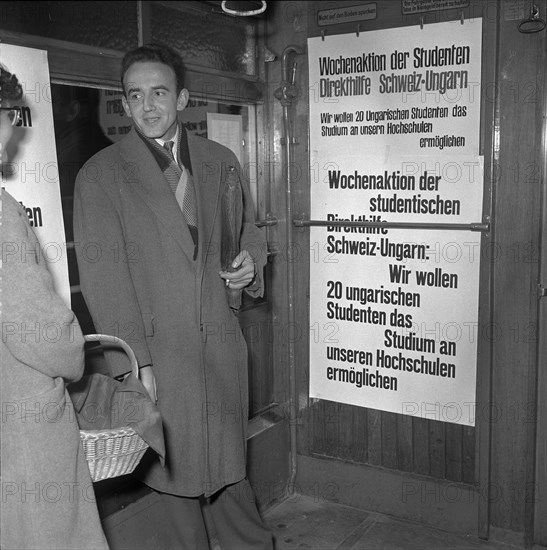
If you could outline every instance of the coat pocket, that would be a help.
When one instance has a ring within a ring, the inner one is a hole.
[[[152,337],[154,334],[154,318],[153,314],[149,313],[143,313],[142,316],[143,323],[145,331],[145,336],[148,337]]]

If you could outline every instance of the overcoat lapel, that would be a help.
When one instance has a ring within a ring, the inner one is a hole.
[[[210,152],[207,141],[188,133],[188,146],[196,192],[198,211],[198,237],[199,243],[198,256],[200,263],[200,269],[204,264],[206,253],[220,253],[219,247],[221,243],[211,243],[219,202],[219,196],[221,176],[221,168],[220,163]]]
[[[155,159],[133,128],[126,138],[120,142],[120,152],[125,163],[121,168],[125,180],[161,221],[193,264],[194,244],[186,222],[176,199]]]

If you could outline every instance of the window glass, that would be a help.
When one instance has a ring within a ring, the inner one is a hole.
[[[207,2],[172,2],[150,2],[152,40],[164,43],[172,47],[181,54],[186,63],[205,68],[210,68],[234,74],[257,75],[256,40],[256,21],[252,18],[228,16],[219,9],[215,9]]]
[[[137,2],[106,0],[85,1],[79,0],[48,0],[50,1],[0,2],[0,24],[3,29],[44,37],[115,50],[126,51],[138,46],[138,9]]]

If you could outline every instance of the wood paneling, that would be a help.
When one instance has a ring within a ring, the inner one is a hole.
[[[495,242],[500,253],[493,267],[494,277],[492,323],[497,329],[497,336],[493,342],[491,471],[490,482],[496,493],[491,500],[490,525],[512,531],[523,531],[526,526],[526,485],[532,481],[530,470],[533,459],[533,442],[529,428],[535,404],[530,398],[530,387],[535,387],[537,368],[537,335],[530,329],[537,326],[537,293],[539,246],[540,196],[541,182],[540,177],[541,115],[545,108],[545,32],[534,34],[519,34],[510,2],[502,2],[499,20],[499,83],[497,91],[499,106],[499,177],[496,182],[494,214]]]
[[[542,119],[545,113],[545,32],[534,35],[520,34],[517,29],[518,21],[529,13],[522,2],[472,1],[465,11],[465,17],[483,17],[483,79],[481,121],[481,153],[485,155],[485,184],[484,213],[493,215],[491,232],[483,237],[483,249],[500,251],[494,259],[491,254],[483,254],[481,268],[479,352],[477,388],[477,427],[467,427],[355,407],[337,408],[336,404],[313,400],[308,431],[308,447],[299,451],[315,456],[328,456],[355,463],[424,475],[432,479],[454,481],[478,489],[480,534],[487,538],[489,525],[522,533],[526,528],[524,486],[534,478],[530,475],[531,453],[535,447],[525,417],[534,404],[530,385],[537,371],[534,328],[537,324],[537,303],[536,286],[538,277],[540,194],[538,162],[543,158],[540,150]],[[419,16],[402,18],[398,1],[377,3],[378,17],[373,21],[361,22],[360,31],[419,24]],[[306,3],[309,36],[320,36],[321,30],[316,24],[316,11],[325,8],[324,2]],[[459,9],[426,15],[425,23],[459,18]],[[355,32],[355,23],[328,27],[327,34]],[[291,3],[291,14],[302,13],[304,3]],[[334,411],[344,428],[331,423]],[[300,351],[301,363],[306,364],[307,351]],[[543,0],[539,11],[544,15],[547,8]],[[348,434],[348,425],[361,427]],[[303,307],[299,313],[303,319],[307,312]],[[352,2],[338,2],[337,6],[348,5]],[[298,291],[306,291],[303,283]]]
[[[331,403],[315,402],[312,406],[313,411],[309,435],[309,452],[314,455],[330,456],[353,462],[430,476],[437,479],[447,479],[452,481],[472,483],[476,482],[475,463],[475,429],[465,428],[460,426],[369,409]],[[361,22],[360,31],[419,24],[419,16],[401,17],[401,3],[397,1],[377,3],[378,15],[376,20]],[[322,30],[316,25],[316,13],[318,9],[325,9],[325,4],[320,2],[293,2],[286,7],[285,12],[295,19],[305,14],[308,19],[308,36],[318,36]],[[459,10],[447,10],[441,13],[430,13],[426,15],[426,23],[457,19],[461,16]],[[341,34],[355,31],[356,24],[342,24],[327,28],[327,41],[329,34]],[[481,15],[482,9],[479,3],[472,2],[465,12],[466,17]],[[304,197],[308,202],[302,202],[304,214],[309,208],[309,186]],[[307,291],[306,282],[299,282],[298,293]],[[303,365],[307,357],[307,351],[299,350]],[[351,5],[351,2],[340,2],[336,5]],[[302,308],[298,311],[304,315],[308,312]]]

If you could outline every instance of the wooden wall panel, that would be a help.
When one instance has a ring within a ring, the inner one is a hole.
[[[367,419],[367,453],[368,457],[367,464],[374,465],[382,466],[382,412],[377,410],[369,409],[366,411]]]
[[[525,524],[526,486],[533,454],[528,427],[532,419],[530,412],[536,406],[530,400],[529,387],[535,383],[537,370],[536,357],[537,336],[530,329],[537,326],[537,287],[539,264],[540,176],[541,114],[545,106],[544,76],[545,72],[545,31],[537,34],[520,34],[509,2],[502,2],[499,21],[500,36],[498,73],[499,77],[498,96],[500,117],[499,124],[499,178],[496,182],[496,195],[494,215],[495,240],[500,254],[494,265],[493,325],[497,328],[497,337],[493,343],[491,483],[496,492],[491,500],[490,519],[492,526],[511,531],[523,531]],[[546,2],[542,2],[543,14]]]
[[[413,446],[414,468],[413,472],[418,474],[429,475],[430,470],[429,463],[429,420],[419,418],[421,419],[413,419]]]
[[[396,469],[398,468],[397,459],[397,441],[396,418],[398,416],[393,413],[384,413],[381,414],[381,426],[382,430],[381,447],[381,451],[382,465],[387,468]]]
[[[477,477],[475,462],[476,464],[476,438],[475,429],[468,427],[464,427],[462,430],[462,477],[461,481],[467,483],[474,483],[478,481],[478,475]]]
[[[445,462],[448,449],[447,450],[445,432],[446,428],[446,424],[439,422],[430,422],[429,431],[429,445],[430,467],[429,473],[433,478],[442,479],[446,478],[446,473]]]
[[[541,134],[545,107],[545,54],[546,32],[531,35],[518,32],[517,23],[529,13],[524,3],[508,0],[481,2],[472,0],[465,12],[466,17],[483,16],[483,77],[481,127],[481,151],[485,156],[487,179],[485,183],[485,212],[489,213],[492,205],[492,231],[483,241],[483,245],[492,245],[499,255],[484,254],[481,275],[481,295],[480,326],[485,329],[479,340],[479,371],[477,391],[477,428],[466,427],[354,407],[351,414],[344,408],[339,421],[367,427],[350,435],[346,427],[325,428],[324,439],[315,439],[321,431],[314,423],[326,421],[321,402],[312,403],[314,425],[309,427],[307,452],[315,456],[324,454],[344,460],[461,483],[476,491],[481,503],[479,523],[481,536],[488,536],[489,527],[517,532],[527,529],[525,484],[533,482],[533,431],[529,427],[530,414],[535,408],[532,385],[537,375],[536,347],[538,258],[539,250]],[[418,18],[402,18],[398,1],[377,3],[377,20],[361,23],[361,31],[420,23]],[[307,6],[309,36],[319,36],[321,29],[316,26],[316,12],[325,5],[311,1]],[[457,18],[460,11],[427,14],[425,23]],[[328,27],[326,36],[356,31],[353,24]],[[540,2],[540,13],[545,14],[547,2]],[[351,5],[351,2],[340,2],[336,5]]]
[[[398,469],[405,472],[412,472],[414,467],[413,454],[413,442],[412,438],[413,430],[413,418],[409,416],[399,415],[396,417],[397,421],[397,446],[396,448]]]
[[[339,406],[331,403],[327,406],[315,400],[311,407],[313,412],[307,445],[307,450],[310,454],[334,457],[344,460],[429,476],[434,478],[473,484],[477,482],[476,463],[476,429],[374,410],[350,406]],[[361,32],[378,29],[420,24],[419,16],[405,17],[401,16],[401,4],[398,0],[377,3],[378,19],[361,23]],[[321,31],[316,22],[317,10],[326,8],[323,2],[290,2],[286,10],[294,19],[306,12],[309,36],[319,36]],[[460,18],[460,10],[447,10],[441,13],[428,13],[425,17],[425,24]],[[472,0],[465,12],[466,17],[483,16],[485,3]],[[341,34],[355,31],[356,24],[326,27],[326,41],[330,34]],[[487,130],[483,130],[482,141],[490,139],[491,121],[488,118]],[[348,427],[365,426],[365,430],[348,431]],[[298,315],[307,315],[307,310],[302,306]],[[334,412],[340,416],[334,424],[332,416]],[[349,2],[338,2],[337,6],[353,4]],[[307,357],[307,350],[301,356],[304,362]],[[309,201],[309,189],[303,195]],[[308,203],[298,203],[309,209]],[[307,62],[299,59],[300,65]],[[310,210],[303,210],[304,216]]]

